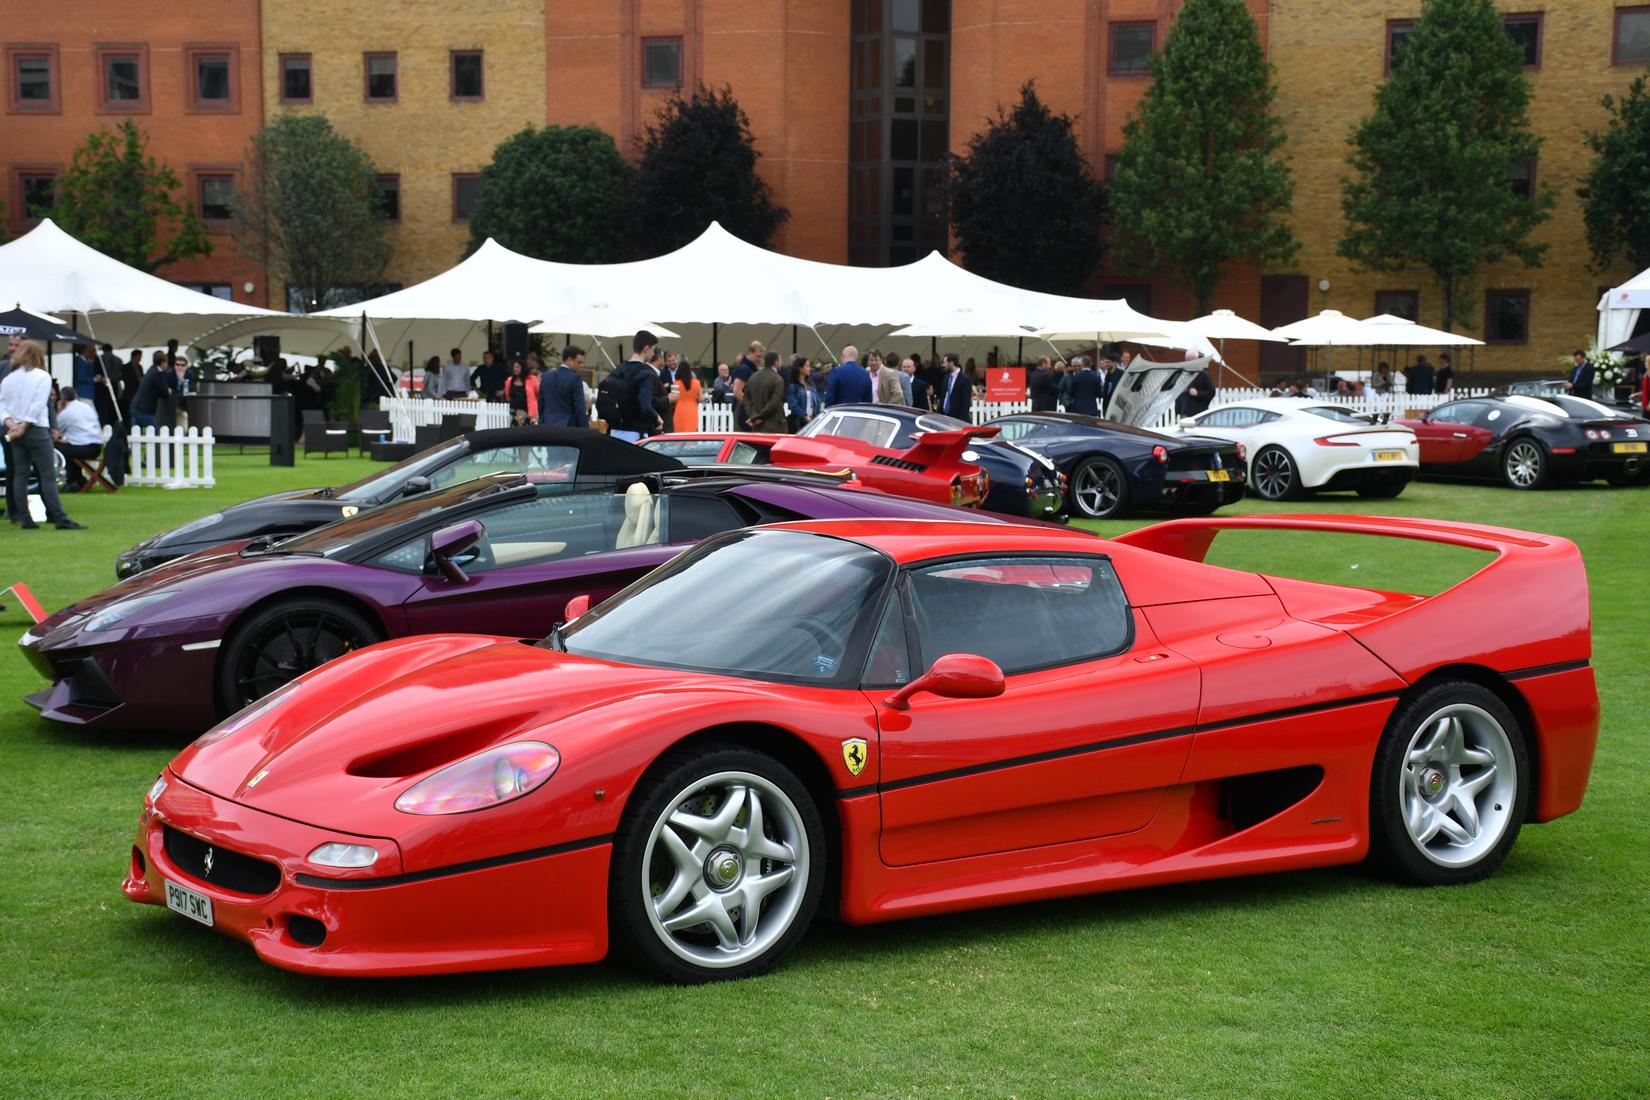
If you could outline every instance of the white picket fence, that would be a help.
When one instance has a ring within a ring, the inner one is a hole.
[[[506,403],[411,398],[379,397],[379,409],[390,414],[393,437],[397,442],[413,442],[416,427],[439,424],[445,416],[475,416],[477,430],[508,427],[512,421],[510,408]]]
[[[215,483],[213,468],[214,439],[211,428],[174,429],[142,427],[133,429],[128,439],[128,468],[125,484],[171,488],[213,487]]]

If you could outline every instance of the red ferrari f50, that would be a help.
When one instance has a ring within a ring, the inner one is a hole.
[[[1598,730],[1585,577],[1576,547],[1559,537],[1423,520],[1315,516],[1172,521],[1109,540],[1057,528],[914,521],[818,521],[728,533],[686,552],[540,642],[473,636],[419,636],[368,647],[321,667],[222,723],[173,760],[145,798],[124,892],[248,941],[266,962],[308,972],[385,975],[584,962],[615,952],[677,982],[756,974],[776,964],[802,936],[821,904],[858,923],[1149,884],[1374,860],[1403,879],[1434,884],[1472,882],[1499,866],[1524,823],[1549,821],[1581,805]],[[1236,527],[1366,533],[1479,548],[1494,557],[1469,579],[1429,597],[1297,581],[1210,566],[1202,560],[1217,532]]]

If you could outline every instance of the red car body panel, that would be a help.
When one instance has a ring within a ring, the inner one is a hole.
[[[1494,684],[1528,712],[1536,777],[1531,817],[1546,821],[1580,806],[1600,722],[1592,676],[1585,578],[1577,550],[1565,540],[1487,527],[1355,515],[1176,520],[1110,540],[1049,526],[845,520],[782,525],[866,543],[902,564],[973,554],[1106,554],[1127,595],[1134,635],[1120,654],[1006,677],[1003,695],[986,700],[917,696],[906,710],[887,706],[888,690],[812,686],[608,662],[499,638],[428,635],[371,646],[309,673],[276,710],[217,742],[184,750],[167,770],[168,787],[144,812],[124,892],[135,901],[162,904],[168,878],[212,898],[220,929],[250,941],[265,960],[294,969],[343,974],[398,974],[588,961],[604,954],[611,838],[648,766],[688,737],[742,732],[814,775],[840,838],[840,914],[857,923],[1134,886],[1354,862],[1368,852],[1370,767],[1387,722],[1411,685],[1448,667]],[[1222,528],[1378,534],[1476,547],[1495,557],[1466,580],[1431,598],[1314,584],[1204,565],[1201,558]],[[543,739],[560,751],[561,770],[530,796],[470,814],[423,818],[394,810],[395,795],[442,764],[498,743]],[[167,853],[166,826],[279,866],[281,886],[266,896],[240,895],[190,873]],[[1235,783],[1260,774],[1302,778],[1293,800],[1248,822],[1230,809]],[[308,863],[308,853],[325,841],[366,843],[382,853],[378,865],[352,872]],[[842,741],[858,736],[869,744],[863,772],[848,771]],[[307,947],[292,931],[295,916],[321,922],[325,942]],[[1522,599],[1541,574],[1541,609]]]

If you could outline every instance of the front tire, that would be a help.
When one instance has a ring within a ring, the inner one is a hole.
[[[1070,480],[1067,497],[1068,507],[1082,517],[1089,519],[1116,519],[1128,514],[1130,503],[1130,492],[1128,480],[1122,468],[1109,457],[1097,456],[1086,459],[1077,466]]]
[[[609,900],[611,934],[628,959],[663,979],[682,984],[753,977],[778,965],[805,933],[818,908],[827,869],[827,848],[822,820],[812,797],[797,777],[776,759],[738,746],[716,745],[678,751],[663,760],[659,774],[638,790],[615,836]]]
[[[1526,814],[1532,775],[1523,731],[1507,706],[1490,690],[1468,681],[1447,681],[1432,686],[1399,707],[1390,720],[1379,744],[1372,772],[1370,802],[1371,860],[1395,878],[1425,885],[1460,884],[1480,880],[1498,869],[1515,841]]]
[[[1526,436],[1512,440],[1502,457],[1502,470],[1505,481],[1512,489],[1531,490],[1545,488],[1551,480],[1550,462],[1544,449],[1532,438]]]
[[[323,597],[298,597],[273,601],[238,623],[223,650],[218,668],[219,696],[225,713],[233,713],[309,670],[349,652],[380,640],[382,632],[360,612],[342,603]]]
[[[1281,447],[1269,444],[1257,453],[1251,463],[1250,484],[1263,499],[1277,501],[1298,499],[1302,494],[1301,475],[1293,457]]]

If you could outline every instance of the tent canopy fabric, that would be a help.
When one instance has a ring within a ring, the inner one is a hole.
[[[90,337],[122,347],[158,345],[173,337],[184,339],[235,319],[257,317],[270,321],[283,319],[285,314],[200,293],[130,267],[80,242],[48,218],[23,236],[0,246],[0,303],[18,303],[36,311],[82,315]]]
[[[1273,330],[1276,335],[1301,346],[1371,346],[1377,342],[1372,334],[1360,321],[1337,310],[1324,310],[1319,313]]]
[[[1411,320],[1391,314],[1383,314],[1365,319],[1362,323],[1374,336],[1373,343],[1377,346],[1483,346],[1482,340],[1421,325]]]
[[[1246,319],[1227,309],[1220,309],[1183,323],[1186,329],[1211,340],[1241,339],[1272,342],[1287,342],[1287,338],[1276,335],[1273,331]]]
[[[1609,290],[1602,295],[1597,307],[1599,318],[1597,341],[1598,347],[1609,348],[1628,340],[1634,333],[1642,310],[1650,306],[1650,268]]]

